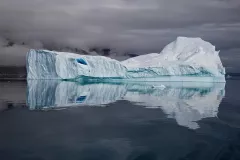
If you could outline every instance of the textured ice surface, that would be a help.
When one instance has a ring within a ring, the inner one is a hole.
[[[89,84],[82,84],[73,82],[46,80],[28,80],[28,91],[27,102],[30,109],[54,109],[71,106],[101,106],[115,102],[119,100],[126,100],[141,106],[146,106],[150,109],[161,109],[167,114],[169,118],[174,118],[179,125],[186,126],[192,129],[198,128],[198,125],[196,121],[209,117],[216,117],[218,112],[218,108],[225,93],[225,83],[219,83],[183,82],[139,83],[141,82],[112,84],[107,83],[101,84],[97,83]]]
[[[161,53],[153,53],[131,58],[122,62],[101,56],[91,56],[43,50],[30,50],[27,57],[27,63],[28,79],[67,79],[78,80],[84,77],[95,78],[131,80],[150,81],[165,81],[163,80],[172,81],[210,81],[225,82],[225,69],[222,64],[219,56],[219,52],[215,50],[215,47],[199,38],[189,38],[179,37],[179,38],[165,47]],[[174,79],[170,76],[176,77]],[[185,78],[179,78],[179,76],[183,77]],[[197,77],[203,77],[200,79]]]
[[[206,42],[199,38],[190,38],[178,37],[177,40],[171,43],[164,48],[160,54],[156,53],[153,53],[132,58],[129,59],[122,62],[121,63],[127,67],[131,75],[129,76],[138,76],[140,71],[144,77],[144,75],[149,73],[157,75],[161,75],[182,76],[184,75],[189,76],[207,76],[220,77],[224,77],[225,73],[225,69],[222,64],[219,56],[219,52],[215,50],[215,46],[207,42]]]
[[[97,77],[124,77],[127,69],[116,60],[101,56],[91,56],[81,55],[70,53],[58,52],[42,50],[30,50],[27,57],[27,71],[28,73],[27,78],[30,79],[76,79],[82,76]]]

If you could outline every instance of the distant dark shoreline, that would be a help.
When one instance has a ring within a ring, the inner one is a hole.
[[[0,81],[27,81],[27,79],[25,78],[0,78]]]
[[[0,81],[21,81],[26,80],[27,73],[26,68],[25,66],[0,66]]]

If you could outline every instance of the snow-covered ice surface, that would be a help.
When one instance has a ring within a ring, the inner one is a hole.
[[[27,79],[63,79],[72,80],[91,79],[105,80],[144,81],[202,81],[225,82],[225,69],[222,64],[219,56],[219,52],[215,50],[215,46],[198,38],[191,38],[179,37],[177,40],[171,43],[164,48],[161,53],[153,53],[131,58],[121,62],[113,59],[101,56],[95,56],[81,55],[70,53],[59,52],[43,50],[30,50],[27,56]]]
[[[213,83],[191,82],[151,82],[117,83],[95,83],[87,84],[75,82],[58,81],[50,80],[28,80],[28,88],[27,103],[30,109],[34,110],[37,109],[55,109],[78,106],[103,106],[121,100],[126,100],[140,106],[144,106],[150,109],[162,109],[164,113],[168,115],[168,117],[176,119],[178,124],[193,129],[197,129],[198,127],[197,121],[209,117],[216,117],[218,112],[218,108],[225,94],[225,83]]]
[[[143,76],[151,71],[155,74],[158,75],[182,76],[186,75],[187,76],[207,76],[220,77],[224,77],[225,73],[225,69],[222,64],[219,56],[219,52],[215,50],[215,46],[214,46],[208,42],[206,42],[199,38],[190,38],[179,37],[177,40],[171,43],[164,48],[160,54],[154,53],[149,54],[140,56],[123,61],[122,64],[128,68],[128,72],[130,72],[130,76],[139,76],[139,72],[142,72]],[[136,72],[138,74],[132,74]]]

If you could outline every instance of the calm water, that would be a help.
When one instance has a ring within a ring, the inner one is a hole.
[[[14,82],[0,82],[0,160],[101,160],[221,160],[227,160],[240,159],[240,100],[239,96],[240,80],[228,80],[226,84],[198,83],[139,83],[117,84],[84,84],[68,82],[44,81]]]

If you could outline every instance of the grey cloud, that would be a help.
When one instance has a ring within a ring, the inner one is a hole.
[[[216,45],[218,49],[222,50],[221,55],[226,56],[228,50],[235,48],[239,48],[240,44],[239,36],[240,36],[240,0],[147,0],[71,0],[67,1],[63,0],[1,0],[0,3],[0,37],[3,39],[10,39],[19,43],[13,47],[25,48],[16,52],[12,52],[6,51],[6,47],[1,48],[1,64],[12,64],[14,57],[22,57],[22,61],[19,65],[24,63],[25,49],[40,47],[46,48],[50,46],[85,48],[96,46],[103,47],[109,47],[118,50],[119,55],[127,51],[140,53],[155,52],[160,52],[165,45],[174,40],[178,36],[200,37]],[[19,45],[23,42],[27,43],[24,46]],[[11,57],[3,61],[3,57]]]

